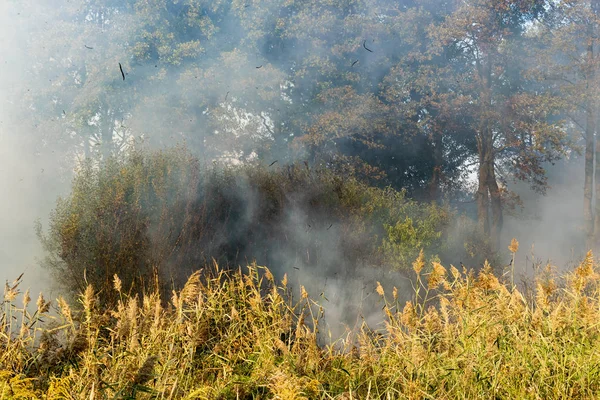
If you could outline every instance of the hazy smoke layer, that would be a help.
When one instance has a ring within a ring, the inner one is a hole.
[[[516,215],[507,216],[503,234],[503,244],[509,245],[511,237],[517,238],[521,244],[516,264],[518,271],[527,275],[531,275],[533,265],[540,265],[544,266],[549,263],[564,271],[580,260],[586,251],[584,247],[585,241],[582,207],[583,199],[583,160],[564,160],[554,165],[546,166],[550,187],[545,197],[531,191],[526,184],[510,185],[523,201],[523,210],[517,210]],[[506,262],[511,258],[507,254]]]
[[[17,3],[4,1],[0,3],[0,191],[0,282],[11,281],[17,278],[21,273],[25,273],[24,277],[25,285],[36,291],[49,289],[48,276],[37,266],[36,259],[41,250],[35,235],[34,224],[35,219],[48,214],[59,190],[46,184],[46,178],[51,179],[51,168],[46,167],[51,160],[44,162],[41,154],[36,154],[35,134],[29,130],[29,124],[18,117],[15,94],[27,83],[26,72],[29,60],[24,42],[29,27],[20,18]],[[42,175],[43,168],[48,169],[48,174]],[[37,90],[34,86],[29,90]]]
[[[83,116],[85,128],[112,136],[111,150],[132,147],[132,138],[142,138],[155,147],[169,146],[185,138],[192,150],[206,159],[220,159],[231,163],[266,158],[266,163],[288,157],[288,125],[319,107],[306,98],[319,83],[310,80],[291,82],[286,75],[297,73],[302,58],[329,65],[318,57],[328,57],[328,50],[320,47],[329,41],[297,40],[293,46],[284,49],[282,44],[265,42],[252,49],[248,41],[238,38],[245,30],[233,23],[223,23],[211,38],[202,38],[200,51],[191,46],[179,50],[182,59],[170,64],[137,62],[127,45],[130,25],[137,23],[117,14],[109,16],[105,24],[65,24],[56,29],[61,12],[45,12],[70,7],[67,1],[56,0],[39,5],[33,1],[0,1],[0,282],[13,279],[25,272],[25,286],[49,291],[49,277],[35,263],[41,251],[34,229],[34,221],[40,217],[43,223],[54,206],[57,195],[67,192],[77,157],[83,154],[97,155],[107,148],[97,136],[84,143],[81,132],[67,129],[86,107],[75,107],[93,99],[98,112]],[[319,299],[334,320],[349,323],[361,308],[367,320],[380,307],[379,298],[373,291],[377,281],[381,281],[388,293],[395,284],[403,294],[410,294],[410,282],[400,274],[367,268],[352,271],[342,268],[342,249],[336,248],[335,230],[304,229],[309,223],[303,210],[290,210],[286,222],[291,241],[301,244],[319,239],[323,244],[322,269],[307,267],[310,254],[292,254],[288,251],[269,255],[271,267],[280,277],[286,272],[292,284],[306,286],[312,296]],[[508,244],[511,237],[517,237],[522,244],[517,264],[525,272],[527,250],[535,243],[535,256],[563,266],[581,254],[580,214],[582,198],[581,165],[561,163],[549,171],[551,188],[545,197],[531,192],[523,185],[517,185],[516,190],[524,200],[525,209],[517,218],[506,217],[503,243]],[[363,74],[372,78],[363,80],[366,91],[374,89],[380,77],[398,58],[401,46],[396,42],[382,43],[371,39],[383,25],[378,22],[368,26],[357,16],[355,33],[337,31],[331,15],[310,16],[323,18],[323,36],[339,38],[340,54],[352,54],[346,65],[348,76]],[[70,70],[71,82],[61,82],[65,99],[49,99],[45,107],[56,108],[53,120],[67,139],[52,141],[46,130],[54,127],[49,122],[43,129],[35,123],[40,105],[29,105],[20,98],[24,93],[46,93],[56,88],[54,71]],[[248,1],[248,13],[257,8],[255,26],[276,26],[281,1]],[[42,33],[64,28],[64,42],[47,42]],[[367,115],[377,107],[361,100],[361,112]],[[269,151],[260,155],[255,149],[268,142]],[[276,142],[273,132],[287,139]],[[261,205],[249,204],[249,213]],[[355,42],[358,36],[365,38],[363,43]],[[111,126],[103,126],[109,115]]]

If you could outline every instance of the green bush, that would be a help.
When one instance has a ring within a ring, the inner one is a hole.
[[[98,168],[89,162],[77,173],[70,196],[60,200],[51,216],[49,230],[39,233],[48,254],[45,263],[55,274],[58,282],[73,293],[83,290],[88,283],[99,289],[108,303],[116,302],[114,291],[110,290],[114,274],[119,274],[125,290],[140,294],[143,289],[154,289],[155,282],[166,282],[163,290],[179,287],[191,272],[214,260],[230,267],[256,260],[259,264],[272,266],[275,272],[297,268],[317,268],[321,270],[352,271],[370,266],[404,269],[409,267],[421,248],[432,254],[442,247],[450,213],[434,204],[421,204],[407,199],[403,192],[372,188],[350,177],[338,176],[324,169],[313,170],[303,164],[281,167],[203,165],[183,148],[156,152],[138,151],[122,159],[113,159]]]

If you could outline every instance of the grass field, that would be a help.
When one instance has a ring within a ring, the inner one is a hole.
[[[119,278],[114,277],[114,289],[122,298],[115,309],[100,312],[97,308],[99,293],[89,286],[76,306],[60,299],[50,304],[40,296],[35,306],[28,293],[19,293],[19,286],[6,286],[0,318],[0,398],[5,399],[320,399],[521,399],[598,398],[600,394],[600,279],[591,252],[573,272],[559,278],[548,269],[539,272],[532,293],[523,294],[511,284],[511,279],[499,280],[488,265],[476,273],[436,264],[426,265],[421,257],[414,262],[415,286],[414,301],[399,305],[397,290],[386,294],[380,285],[376,289],[381,298],[382,325],[351,332],[326,346],[317,341],[318,322],[323,311],[301,287],[299,299],[293,301],[286,277],[278,283],[268,269],[256,266],[233,272],[220,271],[216,266],[191,276],[183,289],[165,300],[150,292],[140,300],[123,294]]]

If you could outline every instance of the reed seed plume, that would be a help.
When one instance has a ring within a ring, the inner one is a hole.
[[[114,274],[113,279],[113,284],[114,290],[120,293],[122,289],[122,283],[120,279],[117,274]]]
[[[516,238],[513,238],[511,241],[510,245],[508,247],[509,251],[514,254],[515,253],[517,253],[519,248],[519,243]]]
[[[11,287],[6,281],[4,291],[4,301],[9,303],[13,301],[17,297],[18,293],[15,287]]]
[[[433,267],[432,271],[429,275],[428,280],[428,289],[436,289],[440,285],[445,282],[445,278],[446,272],[445,268],[438,262],[433,262]]]
[[[413,270],[418,276],[423,269],[425,265],[425,258],[423,250],[421,249],[419,253],[418,257],[413,263]]]
[[[36,302],[37,312],[39,314],[44,314],[49,311],[51,303],[50,301],[46,302],[44,298],[42,293],[40,293]]]

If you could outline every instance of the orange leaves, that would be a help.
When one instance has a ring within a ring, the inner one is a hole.
[[[390,128],[383,118],[387,107],[371,94],[360,94],[348,85],[337,88],[326,90],[319,94],[318,98],[323,106],[323,110],[309,128],[309,136],[305,141],[313,145],[319,145],[343,137],[354,136],[355,139],[368,141],[370,135]]]

